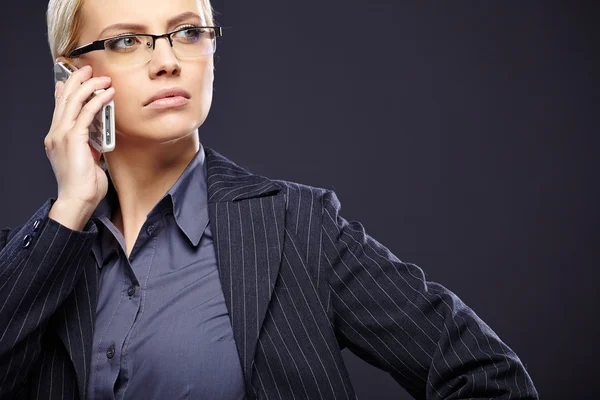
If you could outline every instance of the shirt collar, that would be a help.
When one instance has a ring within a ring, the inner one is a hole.
[[[200,149],[179,178],[165,196],[171,196],[174,216],[179,227],[183,231],[194,246],[197,246],[208,223],[209,219],[207,200],[206,158],[203,146],[200,143]]]
[[[204,148],[201,143],[199,150],[178,179],[157,204],[164,202],[166,197],[172,200],[173,213],[177,224],[193,245],[197,246],[208,223],[209,219],[207,200],[206,156]],[[109,185],[107,194],[95,210],[92,218],[103,220],[110,219],[114,210],[118,207],[118,197],[110,176],[107,171]]]

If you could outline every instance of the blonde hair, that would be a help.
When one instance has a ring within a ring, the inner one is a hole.
[[[77,47],[77,43],[81,32],[81,28],[83,24],[81,12],[84,0],[49,0],[47,12],[47,18],[48,40],[53,61],[60,56],[66,56]],[[209,0],[196,0],[205,22],[209,27],[214,24],[213,10]]]

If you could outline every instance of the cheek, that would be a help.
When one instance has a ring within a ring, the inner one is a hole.
[[[204,118],[208,112],[212,102],[214,73],[212,64],[210,61],[198,69],[194,77],[190,82],[189,90],[191,91],[191,95],[195,98],[195,102],[194,112],[197,113]]]
[[[131,79],[119,79],[113,77],[112,81],[112,85],[115,89],[115,94],[113,99],[115,104],[115,110],[117,114],[121,113],[121,115],[125,114],[131,115],[132,112],[135,112],[136,107],[139,111],[142,100],[138,98],[139,94],[139,85],[137,86],[133,84]]]
[[[120,131],[129,131],[132,126],[137,124],[141,111],[141,107],[140,103],[143,101],[139,98],[139,87],[132,83],[130,79],[119,79],[112,76],[112,85],[115,89],[115,94],[113,98],[115,106],[115,120],[116,128]]]
[[[136,91],[131,91],[136,86],[132,84],[130,79],[120,79],[112,77],[112,86],[114,87],[115,91],[114,99],[116,104],[118,102],[122,104],[130,103],[134,101],[133,97],[135,96]]]
[[[198,94],[196,95],[206,96],[207,92],[212,94],[213,86],[214,74],[213,70],[212,63],[207,63],[199,69],[198,74],[194,80],[193,78],[194,86],[194,91]]]

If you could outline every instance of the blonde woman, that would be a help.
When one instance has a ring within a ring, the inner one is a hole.
[[[356,398],[340,352],[345,346],[368,362],[384,370],[417,399],[471,398],[536,399],[537,393],[521,361],[474,312],[443,286],[425,280],[422,269],[402,262],[368,234],[359,222],[348,222],[339,215],[340,203],[332,191],[256,176],[201,143],[197,133],[211,107],[214,73],[213,57],[221,30],[214,22],[209,0],[51,0],[48,6],[48,35],[53,58],[79,67],[65,84],[58,83],[52,124],[43,142],[57,180],[58,196],[47,201],[24,225],[0,232],[0,398],[97,399],[114,398],[167,399],[343,399]],[[100,154],[88,144],[88,130],[95,114],[108,102],[114,99],[117,133],[115,150],[103,155],[107,168],[101,168]],[[91,94],[100,88],[106,91],[86,103]]]

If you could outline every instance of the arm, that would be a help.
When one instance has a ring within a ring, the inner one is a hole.
[[[538,395],[528,374],[517,355],[468,307],[454,293],[437,283],[426,281],[423,271],[415,265],[402,262],[385,247],[366,234],[362,225],[357,222],[348,222],[339,215],[340,203],[334,192],[326,192],[323,201],[323,229],[322,236],[324,252],[322,262],[328,268],[331,305],[337,337],[341,347],[347,347],[362,359],[387,372],[414,397],[420,399],[538,399]]]
[[[18,230],[3,229],[0,234],[0,398],[11,395],[27,378],[27,374],[39,356],[41,349],[41,340],[50,318],[72,291],[82,271],[84,256],[88,254],[98,230],[92,222],[88,223],[84,231],[71,230],[48,216],[54,200],[50,199]]]

